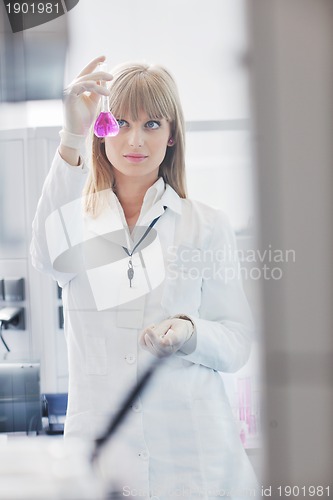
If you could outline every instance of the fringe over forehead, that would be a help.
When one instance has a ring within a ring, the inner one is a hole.
[[[134,121],[138,120],[140,113],[145,112],[150,119],[159,119],[164,118],[171,122],[175,122],[177,118],[179,106],[179,99],[177,89],[174,80],[168,71],[157,65],[152,65],[133,63],[129,63],[116,67],[112,72],[114,78],[111,83],[110,89],[111,93],[109,100],[109,105],[111,111],[117,119],[121,119],[127,116]]]

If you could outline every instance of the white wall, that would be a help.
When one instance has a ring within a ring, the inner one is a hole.
[[[243,118],[247,116],[248,106],[246,83],[244,79],[244,70],[241,64],[241,57],[246,46],[243,0],[169,0],[165,2],[153,0],[94,0],[80,0],[79,4],[68,14],[70,34],[70,43],[68,57],[68,79],[72,79],[89,60],[101,54],[106,55],[111,66],[127,60],[143,60],[162,64],[168,67],[177,79],[187,120],[234,118]]]
[[[163,64],[169,68],[177,80],[187,120],[227,119],[244,118],[248,117],[248,98],[246,72],[242,63],[246,49],[246,38],[244,16],[244,0],[189,0],[161,2],[154,0],[94,0],[82,0],[68,13],[69,43],[67,61],[66,82],[71,81],[80,71],[90,59],[102,54],[106,55],[111,66],[127,60],[142,60]],[[27,126],[48,125],[59,125],[61,121],[61,103],[44,102],[44,107],[37,103],[21,105],[21,119],[27,119]],[[8,105],[2,105],[2,128],[19,128],[23,126],[16,121],[16,105],[11,111]],[[57,19],[46,24],[50,31],[56,29]],[[15,120],[11,120],[11,115],[15,116]]]

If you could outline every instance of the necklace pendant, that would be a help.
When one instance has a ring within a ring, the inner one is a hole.
[[[128,268],[127,273],[130,285],[131,288],[132,286],[132,284],[131,283],[133,279],[134,275],[134,271],[132,261],[131,259],[128,264]]]

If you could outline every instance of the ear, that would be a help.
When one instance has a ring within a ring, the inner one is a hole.
[[[170,137],[168,141],[167,145],[170,147],[174,146],[175,142],[173,137]]]

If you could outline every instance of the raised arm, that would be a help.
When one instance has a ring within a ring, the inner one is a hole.
[[[49,273],[62,285],[73,276],[69,273],[59,273],[53,268],[52,255],[55,251],[53,247],[58,245],[60,248],[62,240],[66,238],[60,223],[62,218],[62,210],[68,203],[80,199],[88,170],[83,161],[81,155],[88,132],[96,115],[97,108],[101,95],[107,95],[109,91],[99,84],[102,80],[111,80],[113,75],[103,72],[94,71],[100,62],[104,61],[106,57],[102,56],[90,62],[66,89],[64,93],[64,126],[60,133],[61,141],[50,170],[44,184],[32,227],[31,255],[33,265],[40,271]]]
[[[87,134],[96,115],[97,106],[102,95],[109,95],[108,89],[104,86],[100,85],[100,81],[108,81],[112,80],[112,75],[108,73],[100,71],[93,72],[99,64],[105,61],[105,56],[100,56],[89,63],[64,91],[63,110],[64,108],[64,127],[60,133],[61,141],[59,148],[59,153],[64,160],[71,165],[75,166],[79,165],[80,148],[84,143]]]

